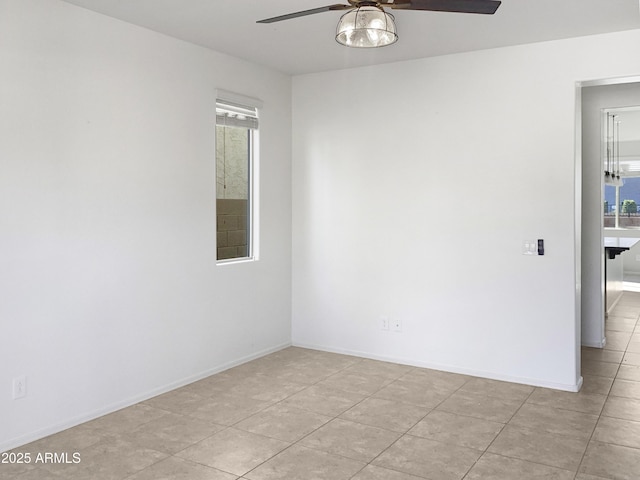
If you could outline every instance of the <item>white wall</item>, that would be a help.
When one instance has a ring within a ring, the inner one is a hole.
[[[290,343],[291,293],[291,80],[287,76],[54,0],[0,0],[0,361],[0,451],[15,446]],[[261,116],[261,257],[259,262],[215,267],[215,207],[214,136],[216,87],[264,100]],[[28,397],[12,401],[11,381],[19,375],[27,375]]]
[[[604,285],[603,224],[603,172],[601,155],[602,123],[602,110],[606,108],[640,105],[640,83],[626,83],[614,85],[584,86],[582,90],[582,144],[583,168],[582,183],[583,187],[582,198],[583,211],[582,220],[582,264],[583,268],[582,327],[582,344],[594,347],[602,347],[606,344],[604,317]],[[609,260],[611,268],[619,268],[624,264],[624,269],[635,256],[630,252],[625,252],[613,262]],[[639,231],[606,229],[604,236],[637,236]]]
[[[298,344],[574,391],[580,385],[579,356],[579,248],[576,167],[576,81],[640,73],[640,31],[627,32],[433,58],[373,67],[294,77],[293,152],[293,343]],[[545,238],[546,256],[522,256],[522,241],[531,238]],[[384,315],[403,320],[402,333],[380,331],[379,318]],[[457,214],[460,204],[469,207],[469,214]]]

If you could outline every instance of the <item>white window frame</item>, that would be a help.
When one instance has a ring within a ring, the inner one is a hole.
[[[248,245],[247,256],[217,260],[217,222],[216,220],[216,239],[215,243],[216,259],[216,265],[220,266],[259,261],[260,247],[259,241],[260,235],[259,196],[260,135],[259,128],[250,129],[248,183],[249,192],[248,197]],[[234,105],[255,109],[257,116],[264,103],[258,99],[218,89],[216,93],[216,108],[219,104]],[[216,187],[214,206],[217,202],[217,159],[216,161],[215,175]],[[214,207],[214,218],[217,218],[217,208]]]

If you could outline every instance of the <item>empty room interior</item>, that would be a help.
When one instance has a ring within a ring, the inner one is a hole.
[[[637,0],[416,0],[350,1],[330,6],[319,0],[0,0],[0,479],[419,480],[640,479],[640,242],[640,216],[632,188],[640,174],[640,6]],[[373,37],[358,37],[358,14],[390,22]]]

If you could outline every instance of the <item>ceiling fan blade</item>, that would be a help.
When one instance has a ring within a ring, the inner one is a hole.
[[[350,5],[335,4],[332,5],[301,11],[293,13],[270,18],[265,19],[255,22],[258,23],[272,23],[290,19],[305,16],[329,11],[338,10],[343,10],[355,8]]]
[[[481,14],[494,14],[502,2],[498,0],[389,0],[381,2],[381,5],[395,9],[436,11]]]

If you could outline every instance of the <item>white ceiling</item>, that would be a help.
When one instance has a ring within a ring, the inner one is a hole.
[[[377,49],[354,49],[341,46],[334,41],[336,23],[343,12],[331,11],[270,24],[256,24],[257,20],[341,2],[337,0],[64,0],[70,3],[256,63],[265,65],[288,74],[299,74],[377,64],[447,54],[640,28],[640,12],[638,0],[504,0],[495,15],[486,15],[417,11],[392,11],[396,18],[399,40],[395,45]]]

